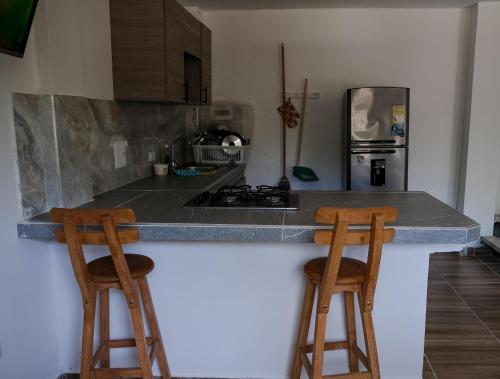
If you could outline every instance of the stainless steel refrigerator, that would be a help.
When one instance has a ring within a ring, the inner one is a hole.
[[[410,88],[388,87],[372,87],[370,88],[356,88],[347,90],[345,97],[344,157],[344,189],[355,191],[406,191],[408,179],[407,171],[408,165],[409,104]]]

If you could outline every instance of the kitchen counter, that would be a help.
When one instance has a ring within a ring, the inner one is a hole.
[[[308,259],[328,254],[328,246],[317,246],[312,243],[314,229],[326,227],[315,224],[314,212],[319,206],[358,207],[393,206],[398,207],[398,220],[393,225],[397,230],[395,242],[384,246],[377,287],[374,319],[382,378],[387,379],[421,379],[424,344],[429,254],[439,251],[456,251],[479,239],[479,225],[475,222],[424,192],[386,193],[364,193],[325,191],[298,191],[300,211],[183,208],[183,204],[203,190],[214,191],[224,184],[234,184],[244,176],[241,168],[224,168],[213,176],[189,178],[147,178],[101,195],[83,207],[131,207],[136,213],[142,240],[125,249],[147,255],[155,261],[155,269],[148,277],[155,299],[155,305],[173,375],[179,377],[286,378],[288,373],[290,353],[295,340],[304,279],[301,268]],[[56,297],[68,316],[61,321],[60,329],[68,338],[61,343],[62,360],[68,364],[68,372],[79,370],[79,317],[81,305],[66,247],[53,241],[52,232],[55,226],[45,214],[18,223],[19,237],[37,239],[52,261]],[[327,327],[329,339],[343,339],[343,301],[335,294]],[[339,373],[347,369],[345,356],[335,351],[325,361],[326,372]],[[364,260],[368,257],[365,246],[349,246],[344,249],[343,256]],[[93,246],[86,249],[86,259],[94,259],[109,253],[106,248]],[[129,328],[128,320],[117,317],[112,321],[120,334],[127,335]],[[131,366],[130,357],[118,351],[119,359]],[[112,293],[112,301],[122,301],[118,293]]]
[[[137,215],[137,224],[143,241],[242,241],[292,243],[313,243],[313,230],[324,227],[315,223],[314,214],[316,209],[321,206],[352,207],[366,207],[395,206],[398,210],[398,220],[393,225],[397,231],[394,243],[458,243],[465,244],[479,240],[480,227],[477,223],[424,192],[367,193],[328,191],[297,191],[300,198],[299,211],[255,210],[199,208],[183,208],[184,204],[200,192],[214,190],[224,183],[235,183],[243,174],[238,169],[224,168],[214,176],[202,176],[191,178],[153,177],[144,179],[96,197],[95,201],[83,205],[84,208],[97,207],[131,207]],[[18,223],[18,236],[25,238],[53,239],[54,224],[50,223],[47,213]]]
[[[112,195],[117,192],[144,191],[198,191],[196,192],[216,190],[225,184],[234,184],[244,176],[244,167],[240,166],[234,167],[220,166],[215,173],[191,177],[169,176],[153,176],[133,182],[118,189],[107,193]],[[88,205],[91,206],[92,202]]]

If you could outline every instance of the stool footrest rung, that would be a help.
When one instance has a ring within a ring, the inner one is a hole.
[[[303,366],[307,373],[309,378],[311,377],[311,363],[306,353],[305,347],[301,347],[300,350],[300,358]]]
[[[322,376],[322,379],[371,379],[372,377],[371,372],[367,371],[368,372],[360,372],[344,374],[339,374]],[[312,366],[307,354],[313,352],[313,344],[309,344],[299,348],[300,352],[300,359],[305,370],[309,377],[311,377],[311,370]],[[349,345],[348,341],[337,341],[333,342],[326,342],[324,345],[324,351],[333,350],[349,349]],[[369,361],[367,357],[360,349],[356,344],[353,347],[354,352],[359,360],[363,363],[368,370],[370,369]]]
[[[101,343],[101,344],[97,350],[92,358],[91,368],[95,368],[98,362],[101,361],[102,357],[106,350],[106,345],[105,343]]]
[[[118,348],[135,347],[136,345],[135,339],[131,338],[129,339],[121,339],[109,340],[108,344],[110,349],[111,348]],[[152,345],[155,341],[155,339],[151,337],[147,337],[145,342],[149,345]]]
[[[345,349],[349,349],[349,345],[348,341],[336,341],[332,342],[325,342],[324,346],[324,350],[326,351],[335,350]],[[304,346],[304,351],[307,353],[312,353],[313,351],[313,344],[309,344]]]
[[[368,357],[363,353],[357,345],[355,345],[354,347],[353,345],[354,353],[357,357],[363,364],[367,369],[370,369],[370,365]]]
[[[151,345],[150,355],[149,353],[149,358],[151,365],[152,366],[157,355],[159,347],[159,343],[160,342],[156,341]]]
[[[128,378],[136,378],[144,376],[141,368],[137,367],[135,368],[102,368],[94,369],[92,373],[93,378],[98,379],[107,379],[119,377]]]
[[[96,351],[92,358],[91,366],[97,375],[98,370],[119,370],[117,369],[109,368],[97,369],[95,368],[97,364],[101,361],[102,357],[105,352],[107,347],[112,348],[120,348],[135,347],[136,343],[134,339],[118,339],[114,340],[109,340],[107,344],[103,342]],[[150,362],[152,366],[157,355],[159,351],[159,344],[158,340],[151,337],[147,337],[146,340],[147,344],[151,346],[149,357]],[[101,375],[109,375],[107,374],[98,374]],[[128,368],[123,370],[129,370]],[[100,376],[96,376],[97,379]]]

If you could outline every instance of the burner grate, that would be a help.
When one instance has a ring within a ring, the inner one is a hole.
[[[185,206],[192,207],[221,208],[265,209],[298,209],[298,195],[291,195],[289,191],[284,190],[277,187],[262,185],[257,186],[253,189],[250,185],[232,186],[225,185],[219,189],[216,193],[211,193],[205,192],[198,195],[187,203]]]
[[[225,206],[229,207],[234,206],[248,206],[273,207],[280,207],[287,206],[290,195],[289,191],[284,191],[275,187],[261,185],[256,187],[256,190],[252,190],[251,186],[247,185],[241,186],[225,186],[220,189],[216,193],[212,195],[211,201],[211,205],[218,206]]]

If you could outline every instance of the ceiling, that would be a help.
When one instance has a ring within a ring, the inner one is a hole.
[[[245,10],[268,9],[298,9],[321,8],[445,8],[466,7],[475,4],[479,0],[178,0],[185,6],[189,6],[198,7],[204,10]]]

